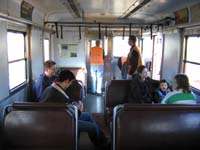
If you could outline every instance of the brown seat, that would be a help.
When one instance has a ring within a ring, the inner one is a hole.
[[[196,149],[200,148],[199,138],[200,140],[200,105],[143,105],[125,104],[114,108],[113,125],[113,150],[136,149]]]
[[[80,101],[85,101],[86,97],[86,93],[85,86],[84,86],[82,81],[80,80],[74,80],[72,83],[65,91],[72,101],[77,101],[82,100]]]
[[[4,125],[3,129],[4,135],[4,149],[14,149],[39,150],[45,149],[56,150],[77,149],[77,109],[73,106],[68,106],[61,104],[51,104],[29,103],[22,104],[13,104],[13,106],[9,106],[6,108],[7,112],[4,118]]]
[[[107,124],[109,123],[111,118],[112,118],[112,112],[113,108],[119,104],[123,104],[127,102],[128,98],[129,87],[130,85],[130,80],[111,80],[111,81],[107,83],[105,93],[105,112],[104,110],[106,123]]]

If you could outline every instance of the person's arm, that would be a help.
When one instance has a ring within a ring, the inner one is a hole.
[[[131,82],[129,94],[129,102],[136,102],[141,99],[143,98],[141,98],[141,94],[140,83],[138,77],[134,78]]]
[[[173,95],[173,92],[168,93],[163,99],[162,98],[161,104],[167,104],[168,99]]]
[[[73,103],[72,101],[72,105],[76,106],[78,110],[78,116],[80,116],[82,111],[83,111],[83,103],[80,101],[76,102],[78,101],[74,101]]]
[[[84,108],[82,101],[79,100],[78,102],[79,104],[78,110],[79,109],[82,113]]]
[[[44,89],[43,79],[40,77],[37,82],[35,86],[36,99],[38,102],[40,98]]]
[[[133,50],[130,60],[131,69],[130,70],[129,74],[131,74],[135,73],[136,69],[137,69],[139,57],[138,53],[134,50]]]
[[[52,98],[52,93],[50,89],[48,89],[48,88],[44,90],[38,100],[40,101],[38,102],[44,103],[50,99],[52,99],[51,96]]]

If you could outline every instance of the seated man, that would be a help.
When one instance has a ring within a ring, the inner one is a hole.
[[[46,103],[50,102],[61,103],[65,103],[69,104],[70,102],[68,95],[63,91],[68,88],[75,78],[74,74],[70,71],[68,70],[64,70],[59,73],[58,78],[56,83],[54,83],[50,86],[45,89],[41,97],[41,102],[45,102]],[[107,141],[105,136],[96,123],[93,119],[91,115],[87,112],[82,112],[83,110],[83,103],[80,101],[73,103],[78,108],[79,112],[78,129],[80,135],[80,132],[87,132],[90,138],[94,145],[101,148],[107,146]]]
[[[43,72],[37,80],[35,84],[34,90],[36,98],[36,101],[40,101],[40,96],[41,98],[42,93],[46,87],[50,86],[52,83],[53,78],[52,80],[52,78],[54,75],[56,71],[56,63],[53,61],[49,60],[45,62],[44,63],[44,74]]]

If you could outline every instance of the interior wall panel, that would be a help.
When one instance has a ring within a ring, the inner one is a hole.
[[[33,28],[31,34],[32,35],[31,42],[31,47],[32,63],[32,76],[34,80],[38,78],[39,76],[43,71],[43,38],[42,31],[38,29]]]
[[[53,55],[58,67],[78,67],[85,68],[85,37],[83,32],[81,32],[81,41],[79,38],[79,33],[74,31],[75,32],[64,32],[63,35],[63,39],[55,37],[57,36],[55,34],[54,37],[54,51],[53,49],[54,54]],[[63,45],[68,45],[68,50],[67,48],[63,49],[62,46]],[[72,49],[71,50],[71,45],[73,45],[77,48]]]
[[[6,26],[7,26],[6,22],[2,22],[4,21],[0,22],[0,71],[1,69],[0,74],[0,100],[1,100],[9,96],[9,84],[8,71],[8,67],[7,60],[8,62],[7,51],[7,39],[5,38],[7,38],[6,34],[7,36],[7,31]]]
[[[179,63],[180,53],[180,36],[178,32],[172,33],[165,33],[164,48],[164,56],[162,72],[162,78],[167,80],[168,82],[172,83],[174,77],[178,72]]]

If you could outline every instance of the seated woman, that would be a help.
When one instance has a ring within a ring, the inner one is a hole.
[[[174,77],[173,86],[173,92],[168,93],[165,97],[161,102],[163,104],[197,104],[195,95],[191,92],[188,78],[185,74],[178,74]]]
[[[136,103],[150,103],[154,102],[157,103],[157,101],[154,101],[153,94],[154,89],[153,86],[156,83],[154,82],[159,82],[154,80],[153,80],[147,76],[147,68],[143,65],[138,68],[137,73],[132,79],[129,94],[129,102]]]

